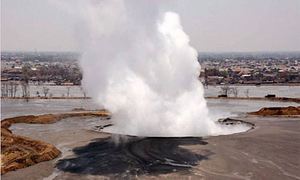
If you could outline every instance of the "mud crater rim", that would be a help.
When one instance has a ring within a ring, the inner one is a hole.
[[[113,136],[120,136],[131,138],[159,138],[163,139],[168,138],[179,138],[183,139],[192,138],[210,137],[219,136],[224,136],[237,134],[246,133],[254,129],[255,129],[255,124],[247,121],[234,118],[222,118],[224,119],[220,119],[216,122],[220,125],[226,127],[231,126],[231,127],[235,126],[239,126],[243,125],[249,127],[243,131],[230,133],[226,134],[212,135],[205,136],[189,135],[173,135],[175,136],[169,135],[141,135],[127,134],[120,132],[113,131],[109,130],[109,127],[113,126],[113,124],[110,124],[102,126],[97,126],[97,128],[95,130],[100,132],[109,134]]]

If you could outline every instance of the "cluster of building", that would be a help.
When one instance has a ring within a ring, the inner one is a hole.
[[[199,76],[201,80],[205,85],[226,84],[252,84],[256,85],[265,84],[300,84],[300,55],[295,54],[289,55],[291,54],[280,55],[276,54],[264,55],[252,55],[247,56],[237,55],[233,56],[227,54],[223,55],[207,55],[199,59],[201,66],[201,72]]]
[[[82,74],[74,58],[70,60],[70,58],[68,55],[60,55],[60,56],[56,54],[51,56],[49,55],[38,55],[34,56],[31,54],[9,54],[5,54],[1,55],[1,82],[10,81],[21,81],[36,84],[59,85],[80,85]],[[29,55],[32,58],[28,58]]]
[[[262,84],[287,83],[300,84],[300,53],[244,53],[226,53],[220,54],[200,53],[198,59],[201,66],[200,79],[205,85],[228,84],[253,84],[257,85]],[[20,81],[28,83],[50,85],[80,85],[82,78],[82,74],[77,62],[79,55],[74,53],[44,53],[29,52],[25,53],[1,53],[1,81]]]

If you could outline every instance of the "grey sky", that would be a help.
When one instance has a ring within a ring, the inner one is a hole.
[[[300,0],[195,0],[163,2],[162,8],[172,10],[180,14],[183,26],[185,31],[190,37],[192,45],[199,51],[300,51]],[[36,0],[1,0],[1,50],[22,50],[31,51],[35,50],[42,51],[80,51],[80,46],[77,41],[75,30],[78,25],[76,18],[54,4],[48,1]]]

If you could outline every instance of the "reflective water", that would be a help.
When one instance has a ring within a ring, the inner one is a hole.
[[[300,98],[300,86],[275,86],[271,85],[273,86],[229,86],[235,88],[238,90],[238,97],[246,97],[247,95],[250,97],[263,97],[268,94],[274,94],[279,97],[285,97],[296,98]],[[221,90],[221,86],[209,86],[205,88],[205,96],[215,96],[219,95]]]
[[[280,97],[300,97],[300,86],[269,86],[263,85],[265,86],[229,86],[232,87],[237,88],[239,97],[246,97],[247,95],[251,97],[263,97],[268,94],[275,94]],[[45,87],[49,88],[49,91],[47,95],[48,97],[51,93],[52,96],[57,97],[67,96],[74,97],[83,97],[84,95],[84,90],[79,86],[41,86],[31,85],[30,88],[30,96],[37,96],[37,92],[39,92],[40,96],[44,96],[43,91],[43,87]],[[216,96],[220,94],[221,86],[208,86],[205,90],[205,96]],[[16,96],[22,96],[22,91],[20,85],[17,90]]]
[[[104,107],[96,104],[92,99],[58,99],[54,100],[48,99],[32,99],[27,102],[24,100],[17,100],[1,99],[1,119],[22,115],[38,114],[49,113],[56,113],[69,111],[74,108],[97,109]],[[213,99],[208,99],[208,105],[211,113],[210,113],[213,118],[227,117],[245,112],[255,111],[262,107],[279,106],[300,106],[296,103],[286,102],[258,101],[239,100]],[[292,97],[300,97],[300,86],[231,86],[237,88],[239,93],[238,96],[246,96],[245,91],[249,90],[249,96],[262,97],[268,94],[276,94],[277,96]],[[50,89],[49,93],[53,93],[53,96],[61,96],[63,93],[66,94],[67,88],[66,86],[48,86]],[[220,86],[208,86],[205,90],[205,96],[217,96],[220,92],[221,89]],[[78,86],[70,86],[70,96],[83,96],[82,89]],[[43,86],[32,86],[31,91],[41,90]]]
[[[48,113],[57,113],[70,111],[75,108],[83,108],[92,110],[97,109],[103,108],[103,107],[96,104],[93,100],[89,99],[36,99],[32,99],[27,102],[25,100],[19,99],[12,100],[10,99],[2,99],[1,104],[1,119],[22,115],[29,115],[33,114],[34,115]]]
[[[38,114],[51,113],[57,113],[70,111],[75,108],[83,108],[91,110],[103,108],[103,106],[98,105],[91,99],[59,99],[61,100],[53,99],[39,99],[29,100],[29,102],[22,100],[12,100],[6,99],[1,101],[1,119],[22,115]],[[242,114],[240,113],[255,111],[263,107],[294,106],[299,106],[299,103],[287,102],[261,101],[255,100],[237,100],[215,99],[208,99],[207,101],[211,116],[214,118],[219,118],[237,115]]]

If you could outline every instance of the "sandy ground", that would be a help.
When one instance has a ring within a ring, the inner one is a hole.
[[[81,118],[69,118],[53,124],[42,125],[34,124],[21,124],[13,125],[12,129],[14,133],[45,141],[55,145],[59,149],[63,152],[61,157],[54,160],[37,164],[33,166],[8,173],[2,176],[3,179],[100,179],[115,177],[120,178],[132,178],[137,177],[145,179],[150,178],[187,179],[300,179],[300,118],[264,118],[253,116],[239,117],[256,125],[255,129],[244,133],[215,137],[179,139],[158,138],[135,139],[131,142],[119,148],[115,148],[111,143],[109,134],[101,133],[90,130],[96,125],[102,125],[110,122],[106,120],[100,121],[96,119],[86,119],[84,124]]]

